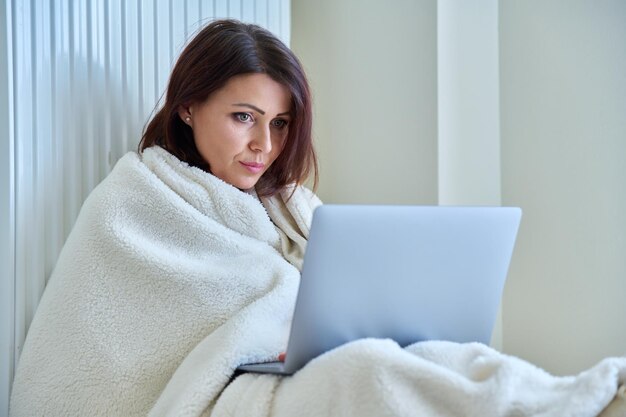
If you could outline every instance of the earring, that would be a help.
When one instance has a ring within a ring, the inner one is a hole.
[[[191,122],[191,118],[190,117],[186,117],[185,120],[188,124],[189,123]]]

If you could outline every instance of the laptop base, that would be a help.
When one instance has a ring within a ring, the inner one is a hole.
[[[271,362],[251,364],[242,365],[237,368],[237,371],[241,372],[260,373],[265,373],[283,375],[291,375],[292,373],[285,370],[284,362],[275,361],[277,362]]]

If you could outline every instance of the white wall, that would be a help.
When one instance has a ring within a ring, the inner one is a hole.
[[[502,204],[522,206],[524,215],[503,302],[503,349],[558,374],[579,372],[605,356],[626,354],[626,255],[626,82],[626,3],[618,0],[536,0],[520,2],[500,0],[499,5],[499,85],[500,141],[491,142],[487,162],[500,159],[500,178],[484,178],[468,197],[460,187],[452,196],[467,201],[483,192],[482,201],[493,195],[494,183],[500,181]],[[322,167],[320,194],[328,202],[370,202],[436,204],[439,191],[437,113],[437,72],[437,47],[437,1],[406,1],[384,2],[348,0],[311,2],[306,0],[292,0],[292,46],[306,67],[314,89],[316,115],[315,131]],[[450,149],[459,156],[456,167],[482,155],[462,153],[463,142]],[[458,111],[472,111],[471,101]]]
[[[439,205],[501,205],[500,159],[499,80],[498,31],[498,0],[439,0],[437,8],[438,88],[438,187]]]
[[[626,354],[626,2],[619,0],[528,0],[501,2],[500,28],[503,203],[523,206],[524,216],[504,302],[504,345],[507,352],[521,356],[557,373],[571,373],[590,366],[605,356]]]
[[[413,203],[436,204],[437,196],[436,6],[435,0],[403,0],[394,2],[394,8],[378,0],[322,0],[318,1],[292,0],[292,48],[302,61],[313,87],[315,116],[314,133],[321,163],[321,180],[319,194],[325,202]]]

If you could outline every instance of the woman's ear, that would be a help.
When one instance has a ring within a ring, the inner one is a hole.
[[[178,110],[178,114],[182,121],[186,124],[190,126],[192,126],[192,122],[191,107],[189,106],[184,106],[180,105]]]

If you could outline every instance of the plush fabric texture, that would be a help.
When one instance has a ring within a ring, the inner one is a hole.
[[[124,156],[109,175],[89,196],[63,249],[34,318],[20,359],[12,392],[11,414],[15,416],[145,416],[152,408],[176,370],[186,357],[205,353],[211,365],[191,371],[201,373],[196,391],[188,390],[190,397],[161,401],[174,409],[180,406],[189,414],[199,414],[225,386],[238,362],[273,359],[284,348],[299,278],[299,271],[313,208],[321,202],[309,191],[299,186],[288,203],[283,200],[291,194],[291,189],[265,201],[266,208],[253,192],[243,192],[207,173],[183,163],[159,147],[145,150],[141,156],[131,152]],[[270,216],[275,216],[282,229],[276,227]],[[184,366],[177,375],[185,377]]]
[[[90,194],[64,247],[31,326],[17,370],[12,393],[11,416],[352,416],[594,416],[613,417],[626,415],[626,403],[623,385],[626,380],[626,358],[607,359],[578,376],[556,378],[524,361],[498,353],[483,345],[428,341],[403,349],[390,340],[359,340],[320,356],[292,377],[244,374],[233,380],[233,372],[239,364],[276,358],[285,348],[312,212],[321,202],[306,188],[288,189],[270,199],[258,199],[254,192],[243,192],[198,169],[188,166],[160,148],[149,148],[140,156],[131,152],[121,159],[108,177]]]

